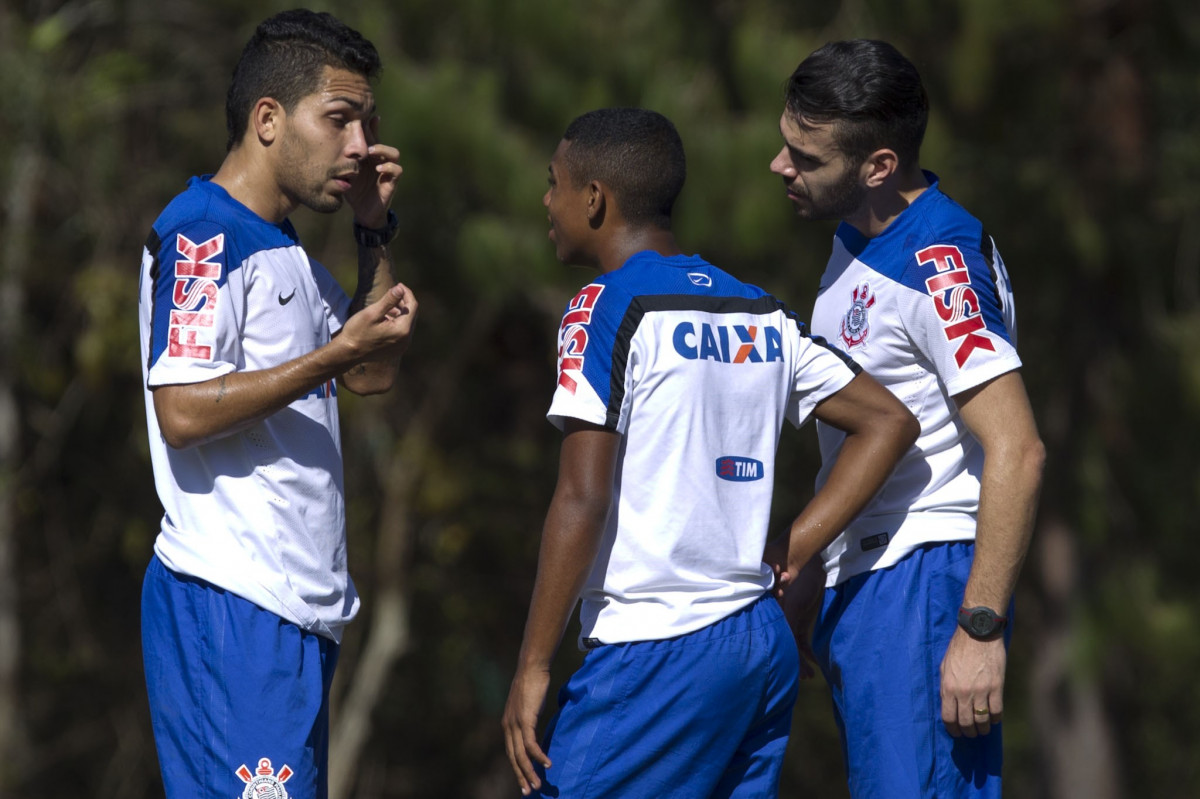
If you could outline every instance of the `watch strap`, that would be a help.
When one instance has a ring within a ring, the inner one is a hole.
[[[958,614],[958,624],[973,638],[980,640],[992,640],[1000,635],[1006,627],[1008,621],[1006,617],[985,606],[976,607],[960,607]]]
[[[356,242],[361,246],[371,248],[385,246],[393,240],[397,232],[399,223],[395,213],[390,208],[387,213],[387,220],[385,226],[379,229],[365,227],[354,221],[353,231]]]

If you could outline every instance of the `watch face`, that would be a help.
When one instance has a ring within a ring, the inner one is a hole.
[[[987,636],[991,634],[995,631],[996,621],[988,611],[984,609],[979,609],[972,612],[969,623],[972,631],[979,636]]]

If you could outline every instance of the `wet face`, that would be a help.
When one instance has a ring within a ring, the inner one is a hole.
[[[843,220],[853,216],[864,206],[868,190],[860,178],[860,165],[852,163],[838,148],[831,124],[820,124],[802,128],[789,113],[785,112],[780,119],[780,128],[784,141],[782,149],[770,164],[771,171],[783,178],[789,199],[793,202],[798,216],[814,220]]]
[[[550,225],[549,238],[555,245],[557,258],[565,264],[589,265],[591,260],[585,248],[590,230],[590,221],[588,215],[588,185],[575,186],[564,156],[571,142],[562,140],[553,154],[549,167],[548,187],[543,199]]]
[[[293,206],[303,205],[319,212],[329,213],[338,210],[357,173],[367,157],[368,146],[372,143],[375,106],[373,93],[366,78],[350,71],[326,66],[316,91],[302,98],[291,112],[284,113],[276,160],[276,179],[281,189]]]

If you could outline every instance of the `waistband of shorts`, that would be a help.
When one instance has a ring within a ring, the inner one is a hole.
[[[582,638],[583,648],[587,651],[610,646],[629,647],[646,647],[667,648],[712,640],[758,629],[775,623],[783,617],[782,609],[769,592],[765,592],[757,598],[721,619],[699,629],[673,637],[662,639],[609,643],[593,638]]]

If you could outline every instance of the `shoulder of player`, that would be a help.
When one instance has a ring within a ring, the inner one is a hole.
[[[153,228],[165,247],[173,248],[177,235],[194,242],[198,239],[206,241],[218,236],[227,242],[236,236],[236,219],[232,217],[228,206],[202,184],[193,182],[186,190],[178,194],[167,204],[154,223]]]
[[[936,187],[925,192],[913,207],[920,212],[921,220],[933,234],[944,236],[962,236],[969,239],[982,229],[982,222],[973,214],[957,201]]]
[[[164,209],[153,225],[153,235],[157,235],[165,252],[174,252],[179,235],[194,243],[206,242],[219,237],[230,262],[245,259],[257,251],[300,245],[299,237],[288,219],[277,225],[262,219],[232,198],[222,189],[205,180],[193,179],[186,190],[175,196]],[[238,260],[232,257],[234,253],[240,253]]]
[[[991,262],[993,245],[981,222],[953,200],[938,192],[931,202],[922,205],[919,213],[906,221],[905,229],[896,231],[897,235],[891,243],[898,282],[925,291],[925,282],[932,276],[958,268],[976,269]]]

